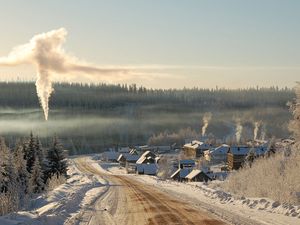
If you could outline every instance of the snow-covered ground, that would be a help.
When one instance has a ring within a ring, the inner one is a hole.
[[[163,181],[156,177],[144,175],[126,174],[125,169],[119,167],[118,163],[106,163],[96,160],[96,157],[89,157],[89,163],[95,170],[110,174],[116,174],[126,176],[157,188],[186,202],[187,203],[208,211],[234,224],[246,224],[240,221],[247,221],[247,224],[286,225],[300,225],[300,206],[282,205],[267,199],[237,198],[220,190],[216,190],[200,183],[181,183],[174,181]],[[54,190],[48,193],[37,197],[30,202],[29,210],[25,211],[21,211],[0,217],[0,225],[30,224],[35,225],[57,225],[64,224],[68,225],[75,224],[79,224],[83,216],[96,201],[107,191],[108,186],[108,181],[97,175],[83,172],[85,168],[80,168],[74,160],[70,160],[69,173],[70,177],[65,184],[61,185]]]
[[[130,174],[132,175],[126,175],[145,183],[151,185],[177,197],[200,208],[203,208],[235,224],[241,224],[240,221],[247,219],[258,222],[256,224],[283,225],[300,225],[300,206],[295,206],[286,204],[282,205],[269,199],[257,198],[237,198],[228,193],[210,188],[202,183],[198,182],[192,183],[181,183],[174,181],[167,180],[165,181],[153,176]],[[112,164],[99,162],[102,167],[107,169],[107,172],[115,174],[125,174],[125,170],[119,167],[118,164]]]
[[[61,185],[49,193],[41,195],[31,201],[29,205],[29,210],[25,211],[21,211],[0,217],[0,224],[4,225],[18,224],[43,225],[77,224],[75,223],[80,217],[81,213],[102,193],[105,192],[106,186],[105,187],[106,181],[101,178],[81,173],[77,168],[74,161],[70,160],[69,170],[68,173],[70,176],[66,183]]]

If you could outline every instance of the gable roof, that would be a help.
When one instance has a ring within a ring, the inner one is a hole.
[[[140,164],[144,163],[146,159],[151,159],[151,158],[155,160],[156,158],[155,154],[150,151],[147,151],[143,153],[139,158],[136,163],[139,164]]]
[[[193,170],[190,168],[182,168],[184,169],[179,169],[174,172],[171,176],[171,178],[173,178],[177,175],[179,175],[180,178],[186,178],[186,176]]]
[[[188,179],[192,179],[202,172],[201,170],[197,169],[193,170],[185,177]]]
[[[224,144],[216,148],[209,153],[213,154],[227,154],[228,151],[230,147],[229,145]]]
[[[196,140],[193,141],[184,145],[185,148],[200,149],[209,149],[211,146],[210,145],[200,141]]]

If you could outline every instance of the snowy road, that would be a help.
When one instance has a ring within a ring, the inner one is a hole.
[[[149,185],[140,182],[127,176],[108,174],[92,165],[88,157],[81,157],[74,160],[78,169],[84,173],[97,177],[106,181],[105,189],[97,198],[81,215],[80,224],[88,225],[117,224],[119,225],[124,224],[136,225],[147,224],[186,224],[191,225],[195,224],[208,225],[221,225],[225,223],[206,212],[195,208]]]

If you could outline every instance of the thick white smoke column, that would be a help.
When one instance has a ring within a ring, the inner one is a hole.
[[[202,137],[204,137],[206,133],[206,131],[210,121],[211,121],[212,117],[212,113],[205,113],[203,117],[203,122],[204,124],[202,128]]]
[[[261,124],[260,122],[255,122],[254,125],[254,140],[257,140],[258,134],[259,129]]]
[[[237,143],[240,143],[241,139],[242,132],[243,130],[243,125],[242,127],[241,122],[238,118],[238,120],[236,120],[236,131],[235,136],[236,134],[236,139]]]
[[[68,32],[63,28],[36,35],[26,44],[14,48],[8,56],[0,58],[0,66],[13,66],[21,64],[32,64],[36,66],[37,70],[37,77],[36,84],[37,94],[44,112],[45,119],[48,120],[49,103],[49,99],[53,91],[52,83],[55,75],[63,75],[66,80],[75,73],[77,75],[89,77],[95,74],[103,76],[108,76],[115,75],[113,77],[126,75],[130,70],[119,68],[100,68],[86,63],[76,58],[66,54],[62,46],[65,41],[65,38]]]

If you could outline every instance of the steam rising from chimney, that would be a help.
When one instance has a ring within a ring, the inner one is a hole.
[[[261,122],[255,122],[254,125],[254,140],[257,140],[258,134],[259,129],[261,125]]]
[[[36,66],[37,70],[36,90],[42,107],[43,108],[45,120],[48,120],[49,103],[49,99],[53,91],[53,87],[52,86],[55,75],[63,75],[65,79],[68,79],[72,73],[78,73],[76,74],[87,76],[95,74],[103,76],[121,76],[126,75],[129,71],[128,69],[116,68],[101,68],[84,62],[66,53],[62,46],[65,41],[67,33],[66,29],[62,28],[48,32],[36,35],[26,44],[14,48],[7,57],[0,57],[0,66],[13,66],[21,64],[32,64]]]
[[[211,119],[212,119],[212,113],[208,112],[210,113],[205,113],[203,117],[203,122],[204,124],[202,128],[202,137],[204,137],[206,133],[207,128]]]
[[[236,122],[236,131],[235,136],[236,134],[236,139],[237,143],[240,143],[241,139],[242,132],[243,130],[243,125],[242,127],[240,119],[237,119]]]
[[[261,132],[261,139],[264,141],[266,138],[266,126],[265,123],[262,127]]]

